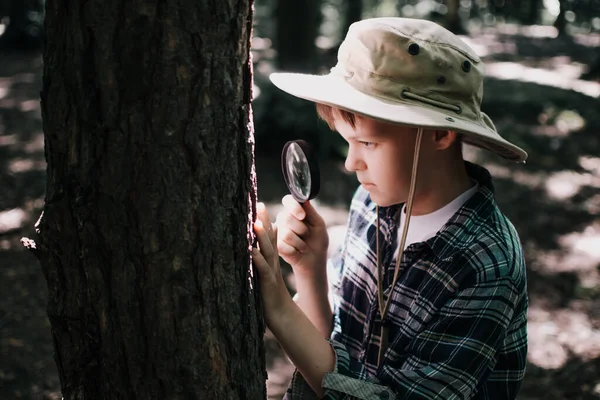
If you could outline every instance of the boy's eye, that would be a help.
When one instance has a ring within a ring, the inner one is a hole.
[[[372,142],[362,141],[361,140],[360,144],[367,148],[373,148],[375,145],[376,144]]]

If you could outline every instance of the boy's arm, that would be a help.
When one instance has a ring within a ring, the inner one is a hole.
[[[312,269],[314,272],[310,274],[299,272],[294,273],[297,293],[294,299],[300,310],[305,314],[308,319],[318,330],[323,338],[327,339],[331,336],[333,315],[328,298],[328,282],[326,272],[326,267],[319,265]],[[321,263],[326,264],[325,259]]]
[[[322,384],[325,374],[334,371],[336,357],[331,345],[323,336],[321,332],[314,326],[298,305],[291,301],[285,308],[280,317],[273,320],[269,323],[269,327],[287,355],[295,366],[306,382],[319,398],[323,397],[325,393]]]
[[[273,333],[282,346],[284,350],[315,392],[321,396],[323,392],[321,383],[326,372],[332,371],[335,363],[335,356],[331,346],[323,336],[294,301],[288,291],[282,277],[277,250],[277,227],[272,225],[263,203],[258,203],[257,208],[258,218],[253,227],[258,240],[258,247],[252,248],[252,258],[260,280],[260,288],[266,324]],[[309,308],[316,305],[309,304]]]
[[[328,301],[327,262],[327,252],[329,240],[326,226],[324,220],[309,201],[301,205],[288,194],[282,200],[284,208],[277,216],[276,225],[279,231],[277,246],[279,256],[291,265],[294,272],[297,294],[295,299],[300,308],[319,331],[324,338],[329,338],[332,328],[332,312]]]

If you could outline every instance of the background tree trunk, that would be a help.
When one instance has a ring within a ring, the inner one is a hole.
[[[529,0],[527,3],[527,7],[524,20],[523,22],[526,24],[531,25],[538,23],[540,12],[541,0]]]
[[[252,0],[105,1],[95,0],[78,3],[48,0],[46,12],[42,108],[48,168],[46,202],[35,246],[49,287],[48,310],[64,399],[253,399],[266,398],[262,311],[256,309],[260,298],[252,287],[249,250],[256,202],[253,151],[253,135],[250,114],[251,68],[249,53],[252,18]]]
[[[43,32],[42,32],[44,0],[0,0],[0,18],[0,22],[9,23],[5,27],[5,31],[0,36],[0,47],[19,48],[34,48],[41,45]]]
[[[466,30],[463,26],[460,19],[459,11],[460,5],[459,0],[447,0],[447,5],[448,9],[445,23],[446,27],[451,31],[456,34],[465,34]]]
[[[346,9],[344,15],[344,19],[343,26],[341,32],[342,35],[341,40],[343,41],[346,35],[351,24],[358,21],[362,19],[363,7],[363,0],[346,0]]]
[[[317,51],[315,41],[319,33],[321,18],[320,0],[306,0],[302,1],[290,0],[277,0],[275,7],[276,29],[275,46],[277,50],[277,65],[281,70],[299,72],[313,72],[316,65]]]
[[[567,34],[566,33],[566,29],[567,23],[565,16],[565,14],[567,10],[567,0],[559,0],[560,6],[560,10],[559,14],[554,22],[554,27],[558,30],[558,34],[562,36]]]

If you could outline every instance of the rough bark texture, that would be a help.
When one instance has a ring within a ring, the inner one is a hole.
[[[48,310],[64,399],[257,399],[266,397],[262,315],[250,270],[251,222],[254,217],[255,189],[251,111],[251,64],[248,57],[252,18],[252,0],[176,0],[172,1],[108,0],[70,1],[48,0],[46,10],[43,90],[41,94],[48,167],[46,205],[38,227],[37,250],[49,288]]]

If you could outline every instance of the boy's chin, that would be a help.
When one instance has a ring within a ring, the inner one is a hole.
[[[404,201],[397,199],[392,198],[388,196],[383,196],[376,193],[370,193],[371,200],[376,204],[381,207],[387,207],[399,204],[404,202]]]

